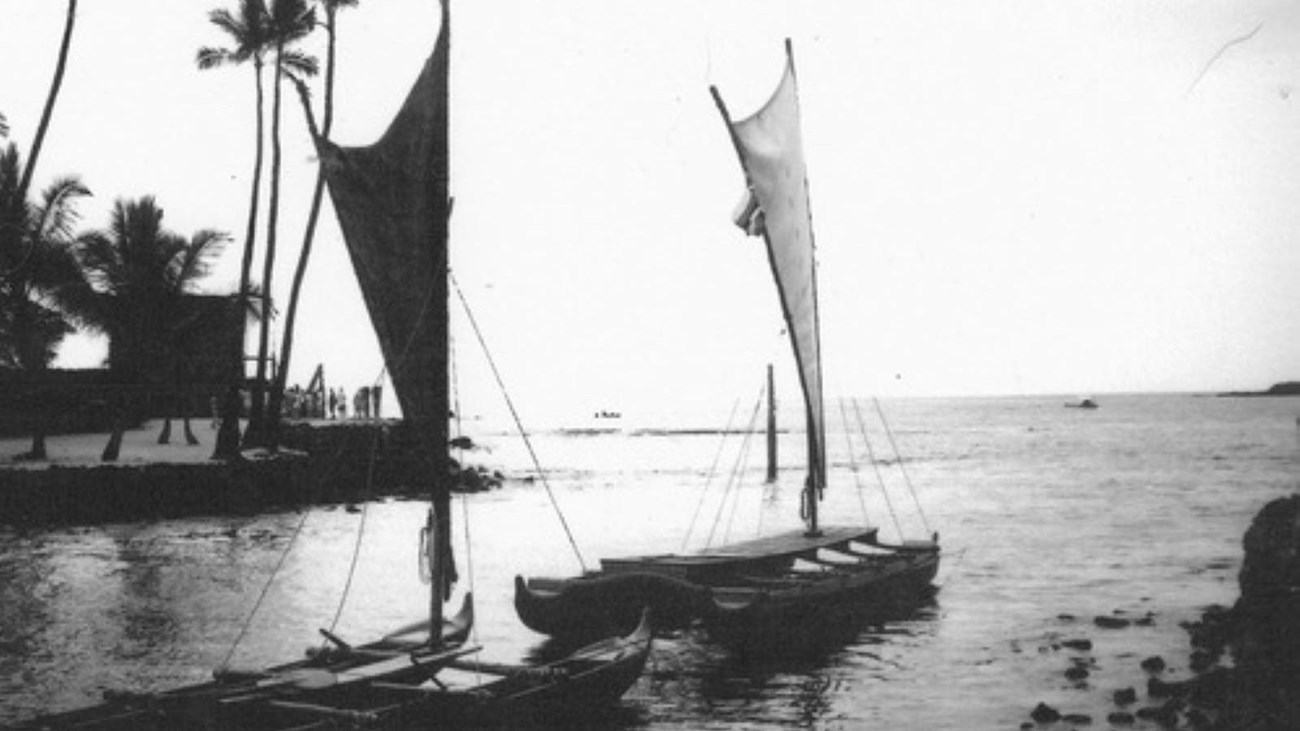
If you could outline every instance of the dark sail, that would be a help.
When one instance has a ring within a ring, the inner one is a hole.
[[[449,27],[445,3],[439,37],[433,52],[396,117],[378,143],[364,147],[341,147],[322,139],[319,146],[328,184],[347,247],[405,419],[416,427],[433,455],[445,456],[449,407],[447,387],[447,256],[449,190],[448,99]],[[446,475],[445,462],[440,470],[434,475]]]
[[[450,24],[447,0],[442,0],[441,25],[435,47],[398,114],[379,141],[367,147],[342,147],[318,138],[318,149],[342,232],[405,420],[417,436],[421,455],[427,460],[433,506],[424,534],[435,538],[426,544],[433,589],[430,606],[431,642],[438,642],[443,600],[456,580],[450,537],[448,438],[448,327],[449,99]]]

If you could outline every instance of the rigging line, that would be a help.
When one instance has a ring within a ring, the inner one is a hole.
[[[361,516],[344,586],[339,602],[329,628],[331,632],[335,630],[345,608],[353,585],[368,521],[369,499],[362,503]],[[426,316],[435,291],[435,287],[430,287],[404,344],[401,350],[397,355],[394,370],[399,370],[403,367],[417,333]],[[374,494],[374,475],[380,436],[380,430],[374,430],[371,436],[370,453],[367,462],[367,471],[363,494],[368,497]],[[381,383],[389,370],[386,359],[372,383]]]
[[[221,663],[219,669],[227,669],[239,645],[246,635],[267,596],[275,578],[285,563],[292,547],[301,533],[310,511],[304,511],[291,535],[289,543],[281,554],[276,564],[267,580],[264,584],[257,600],[245,620],[240,630]]]
[[[238,647],[246,635],[299,536],[311,511],[305,510],[289,541],[264,585],[253,607],[223,660],[221,667],[227,667]],[[368,502],[363,504],[361,521],[343,593],[330,626],[330,631],[334,630],[346,604],[350,589],[353,582],[368,514]],[[417,332],[427,313],[436,288],[430,287],[408,337],[396,359],[399,368],[405,361]],[[377,430],[372,437],[371,448],[364,494],[369,496],[373,491],[373,477],[379,434]],[[385,361],[375,382],[381,382],[388,368]],[[343,450],[341,444],[337,450]]]
[[[705,498],[713,480],[720,457],[732,430],[733,421],[740,401],[738,397],[733,402],[731,410],[717,450],[714,457],[713,462],[706,477],[706,483],[701,493],[686,533],[683,539],[679,550],[685,551],[704,503]]]
[[[726,509],[728,500],[732,498],[738,479],[738,465],[742,458],[741,456],[748,448],[752,434],[753,416],[751,415],[749,424],[743,432],[742,440],[737,453],[737,460],[732,466],[708,535],[704,544],[706,548],[712,546],[721,518]]]
[[[456,428],[456,437],[463,436],[462,410],[459,395],[459,377],[458,360],[456,356],[456,340],[449,326],[448,331],[449,363],[452,399],[452,410]],[[468,587],[470,597],[475,595],[475,581],[469,506],[469,495],[465,492],[461,492],[462,521],[464,529],[465,550]],[[464,470],[464,448],[457,446],[458,463]],[[471,623],[471,633],[475,644],[478,644],[478,630],[477,623]],[[475,671],[476,685],[482,683],[477,665]],[[459,445],[464,443],[458,440]]]
[[[732,505],[723,539],[725,543],[730,540],[735,517],[739,506],[741,495],[740,487],[743,482],[743,476],[747,470],[753,443],[755,430],[763,398],[760,393],[759,402],[760,406],[756,406],[746,433],[746,438],[743,444],[743,449],[735,469],[737,487],[732,500]],[[758,492],[759,502],[759,515],[762,516],[762,509],[763,489]]]
[[[769,484],[765,479],[759,492],[758,513],[755,529],[755,537],[762,537],[764,518],[766,512],[765,507],[770,489],[772,499],[775,503],[778,484],[775,480]],[[763,387],[759,395],[760,402],[767,401],[770,405],[770,393],[767,387],[767,382],[764,378]],[[758,411],[755,411],[750,426],[750,432],[753,433],[757,427]],[[766,429],[763,434],[766,436]]]
[[[467,300],[454,275],[449,275],[453,286],[460,301],[504,399],[517,429],[526,447],[535,470],[539,477],[562,526],[571,547],[583,572],[587,572],[587,566],[578,547],[567,521],[556,499],[551,486],[536,454],[531,441],[506,387]]]
[[[345,608],[353,585],[368,521],[369,500],[362,501],[361,516],[344,586],[336,611],[329,628],[331,632],[335,630]],[[403,347],[397,356],[396,363],[398,370],[403,365],[415,337],[433,299],[434,288],[430,288]],[[374,475],[380,436],[380,431],[377,429],[372,432],[365,484],[362,495],[369,497],[374,493]],[[389,369],[385,361],[373,383],[381,383]]]
[[[330,632],[334,631],[341,617],[347,602],[353,583],[358,565],[366,529],[368,516],[369,500],[362,503],[360,521],[342,594],[334,616],[329,626]],[[366,491],[368,495],[372,483],[375,459],[373,453],[367,469]],[[372,450],[377,443],[377,434],[372,439]]]
[[[838,402],[846,443],[848,458],[862,512],[864,523],[869,523],[869,517],[864,494],[865,491],[854,452],[850,424],[842,396]],[[868,441],[867,436],[864,432],[862,435],[864,442]]]
[[[368,522],[370,499],[362,501],[361,515],[345,582],[336,611],[329,628],[332,633],[339,622],[349,597],[359,563],[359,559]],[[374,475],[379,443],[380,431],[377,429],[372,432],[370,453],[367,463],[367,470],[365,483],[362,495],[368,498],[373,495]],[[383,378],[384,371],[382,368],[378,381]],[[409,348],[410,341],[406,344]]]
[[[727,501],[738,481],[737,466],[734,464],[708,536],[705,543],[706,548],[711,546],[719,523],[726,508]],[[745,431],[745,435],[742,441],[740,451],[742,455],[747,449],[752,437],[752,427],[755,422],[756,414],[761,407],[762,401],[761,394],[763,389],[760,389],[760,395],[756,402],[749,421],[749,426]],[[739,456],[736,464],[740,462]]]
[[[900,542],[904,539],[902,528],[886,485],[870,440],[866,438],[867,432],[858,401],[854,398],[853,405],[860,432],[863,436],[869,459],[874,471],[892,521],[898,534]]]
[[[875,407],[895,455],[900,472],[903,476],[905,484],[915,504],[923,525],[927,533],[932,532],[907,471],[901,453],[898,448],[879,401],[879,399],[873,399]]]

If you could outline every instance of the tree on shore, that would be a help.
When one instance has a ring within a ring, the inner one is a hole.
[[[256,139],[249,208],[241,265],[237,307],[243,312],[249,308],[251,277],[259,212],[260,185],[264,153],[264,105],[263,69],[271,41],[270,17],[262,0],[240,0],[236,12],[218,8],[209,13],[210,22],[224,32],[232,43],[232,48],[203,47],[197,52],[196,63],[201,70],[252,63],[256,92]],[[221,404],[221,422],[212,458],[225,460],[238,459],[240,454],[240,434],[239,421],[242,409],[243,363],[233,376]]]
[[[77,254],[81,265],[98,296],[87,307],[86,316],[111,336],[110,367],[117,390],[113,431],[100,459],[114,462],[119,454],[127,416],[138,404],[134,395],[152,389],[179,390],[178,369],[183,357],[175,347],[195,322],[184,300],[194,289],[194,285],[207,275],[229,239],[227,234],[206,228],[187,239],[162,228],[163,211],[150,195],[134,201],[116,201],[108,229],[85,233],[78,239]],[[192,437],[186,414],[186,432]]]
[[[299,76],[314,76],[318,66],[315,58],[294,49],[292,45],[309,35],[316,23],[314,10],[306,0],[271,0],[269,11],[270,36],[275,58],[271,123],[271,178],[269,191],[267,233],[263,265],[262,288],[267,299],[263,304],[263,312],[270,315],[273,311],[270,299],[273,295],[273,276],[277,242],[281,169],[281,137],[282,81],[285,74],[291,72]],[[275,448],[274,430],[268,424],[279,415],[272,415],[266,406],[267,376],[271,325],[269,316],[261,320],[255,380],[253,385],[249,426],[244,436],[244,446]]]
[[[295,271],[286,311],[280,351],[280,361],[272,387],[268,407],[269,441],[277,444],[279,436],[280,416],[293,348],[299,298],[313,244],[325,187],[324,169],[318,165],[318,171],[298,262]],[[317,135],[328,139],[332,128],[334,83],[336,60],[337,16],[340,9],[357,5],[359,0],[319,0],[325,15],[324,29],[327,35],[327,47],[324,80],[323,111],[319,130],[311,120],[311,112],[307,95],[301,95],[313,137]],[[299,84],[300,94],[304,88]],[[295,84],[299,81],[295,75]]]
[[[77,199],[90,194],[77,177],[60,177],[47,186],[37,202],[30,202],[20,195],[23,165],[17,147],[11,142],[0,155],[0,272],[4,273],[0,280],[0,367],[21,370],[24,394],[41,406],[41,391],[60,342],[81,322],[76,315],[88,287],[72,251]],[[32,446],[23,457],[38,460],[47,458],[45,416],[39,408],[32,408]]]
[[[54,107],[61,88],[69,54],[77,10],[77,0],[69,0],[63,35],[55,71],[33,142],[29,152],[18,189],[18,198],[25,200],[30,187],[35,169],[51,120]]]
[[[77,12],[77,0],[69,0],[61,43],[54,73],[32,144],[23,165],[16,148],[11,145],[4,153],[3,188],[0,200],[0,295],[4,300],[4,312],[0,317],[14,362],[23,368],[28,377],[40,382],[58,344],[69,331],[66,317],[55,308],[52,286],[65,278],[67,261],[66,238],[70,232],[62,228],[75,218],[74,199],[89,193],[77,178],[59,178],[45,190],[41,202],[34,207],[28,201],[28,195],[65,75]],[[40,459],[45,457],[44,432],[39,417],[30,457]],[[7,119],[0,115],[0,137],[7,138],[9,131]]]

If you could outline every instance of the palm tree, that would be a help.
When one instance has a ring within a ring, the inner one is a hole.
[[[205,229],[187,239],[162,228],[163,211],[149,195],[134,201],[116,201],[108,230],[87,232],[79,238],[77,250],[81,265],[99,296],[90,315],[110,337],[110,369],[119,388],[113,432],[101,458],[112,462],[119,454],[126,416],[132,401],[128,394],[144,385],[159,389],[169,379],[177,392],[184,368],[184,358],[175,346],[187,329],[193,327],[194,318],[185,301],[197,281],[204,278],[230,238],[226,233]],[[192,435],[187,422],[186,433]]]
[[[269,436],[272,443],[278,442],[279,420],[287,376],[293,349],[297,307],[305,274],[311,251],[325,187],[324,169],[318,166],[318,172],[298,263],[296,268],[286,311],[279,366],[271,391],[268,408],[270,432]],[[314,123],[310,122],[313,134],[328,138],[332,127],[334,81],[336,58],[337,16],[339,10],[346,7],[355,7],[359,0],[319,0],[325,12],[325,27],[328,38],[325,70],[324,109],[319,132],[314,127]],[[311,112],[308,105],[306,111],[310,121]]]
[[[315,13],[306,0],[271,0],[269,16],[272,40],[275,52],[275,64],[271,137],[272,151],[270,196],[268,210],[267,235],[262,284],[265,296],[271,297],[273,292],[273,269],[276,252],[281,164],[281,145],[280,126],[282,99],[282,76],[288,72],[304,76],[316,75],[317,61],[312,57],[289,47],[308,35],[315,26]],[[273,418],[265,408],[266,368],[269,358],[270,316],[262,319],[249,425],[244,441],[245,446],[277,447],[267,423]],[[269,314],[274,310],[267,302],[262,309]]]
[[[0,367],[20,369],[25,375],[25,396],[35,401],[31,410],[33,438],[27,459],[46,459],[43,401],[40,392],[47,370],[62,339],[73,331],[72,325],[82,323],[75,314],[88,289],[72,251],[72,227],[77,219],[75,201],[89,192],[76,177],[58,178],[44,190],[38,203],[29,202],[20,196],[22,161],[15,145],[11,143],[0,155],[0,270],[5,273],[0,279]]]
[[[205,70],[232,64],[238,65],[252,61],[256,87],[256,135],[254,165],[238,295],[240,311],[248,309],[250,284],[258,217],[260,183],[263,164],[264,112],[263,70],[266,54],[272,43],[269,14],[262,0],[239,0],[238,10],[233,13],[223,8],[209,12],[210,21],[228,35],[233,43],[233,48],[200,47],[196,57],[198,67]],[[222,417],[213,459],[237,459],[239,455],[239,419],[242,403],[241,391],[243,378],[242,366],[229,385],[221,410]]]
[[[77,10],[77,0],[69,0],[63,36],[55,72],[33,143],[18,188],[18,199],[25,200],[50,122],[65,72]]]

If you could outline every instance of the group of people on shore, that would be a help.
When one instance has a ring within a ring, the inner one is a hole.
[[[382,385],[360,387],[352,398],[352,412],[353,418],[365,419],[374,418],[381,418],[382,396]],[[329,419],[343,419],[348,418],[348,398],[346,390],[341,387],[335,390],[330,390],[328,394],[328,406],[329,410],[327,415]]]
[[[362,419],[375,419],[382,418],[382,386],[361,386],[350,399],[345,388],[318,390],[307,390],[295,385],[286,390],[284,401],[284,416],[291,418],[345,419],[349,418]]]

